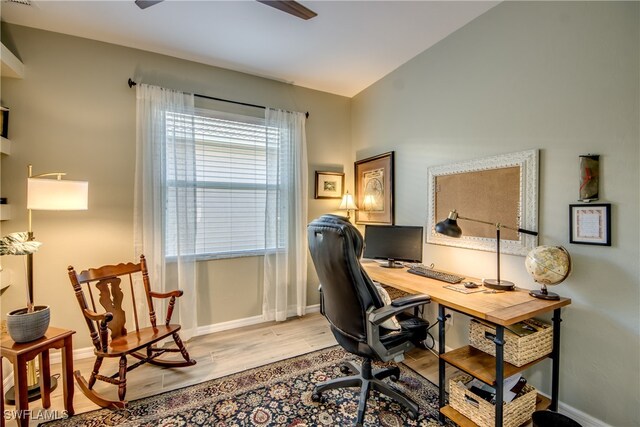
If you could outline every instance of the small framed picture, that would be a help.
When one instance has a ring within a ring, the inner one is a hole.
[[[340,199],[343,194],[345,174],[336,172],[322,172],[316,171],[315,176],[315,199]]]
[[[611,204],[572,204],[570,207],[570,243],[611,246]]]

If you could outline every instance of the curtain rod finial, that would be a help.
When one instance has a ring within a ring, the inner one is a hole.
[[[128,84],[129,88],[131,88],[137,84],[137,83],[130,78],[128,80]]]

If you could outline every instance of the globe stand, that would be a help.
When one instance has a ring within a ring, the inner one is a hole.
[[[559,300],[560,298],[558,294],[550,292],[547,291],[546,285],[542,284],[542,289],[540,290],[533,290],[529,292],[530,295],[534,297],[546,300]]]

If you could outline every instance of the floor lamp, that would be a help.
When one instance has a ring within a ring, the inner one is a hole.
[[[437,223],[435,227],[435,231],[441,234],[451,237],[458,238],[462,236],[462,231],[457,222],[458,219],[486,224],[494,226],[496,230],[496,251],[497,279],[484,279],[483,283],[485,287],[498,290],[512,290],[516,287],[513,282],[501,280],[500,273],[500,231],[502,228],[511,230],[528,235],[537,236],[537,232],[515,227],[506,226],[500,223],[496,223],[475,219],[459,216],[455,209],[454,209],[445,220]]]
[[[56,172],[33,175],[32,165],[28,165],[27,194],[28,226],[28,237],[30,241],[35,239],[32,227],[32,210],[88,210],[88,181],[80,181],[62,180],[66,173]],[[39,383],[35,368],[34,360],[28,362],[27,374],[28,380],[28,401],[37,400],[40,396]],[[27,254],[27,312],[33,311],[34,301],[33,258],[33,254]],[[11,404],[15,402],[15,391],[13,387],[5,395],[6,401]],[[52,376],[51,385],[52,391],[57,385],[57,380]]]

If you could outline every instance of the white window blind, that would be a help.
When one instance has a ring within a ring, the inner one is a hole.
[[[272,134],[268,138],[277,138],[277,129],[266,128],[263,119],[202,110],[198,110],[197,115],[189,116],[168,112],[166,116],[167,135],[174,135],[174,144],[184,143],[184,135],[194,133],[196,144],[191,150],[172,150],[170,143],[167,155],[167,193],[166,244],[168,257],[176,254],[176,230],[179,226],[170,208],[181,192],[171,190],[191,188],[196,192],[196,256],[218,258],[259,254],[270,248],[265,243],[265,212],[267,192],[266,179],[267,146],[266,141],[268,131]],[[185,177],[181,166],[187,162],[195,162],[195,176]],[[187,152],[179,159],[175,159],[175,152]]]

